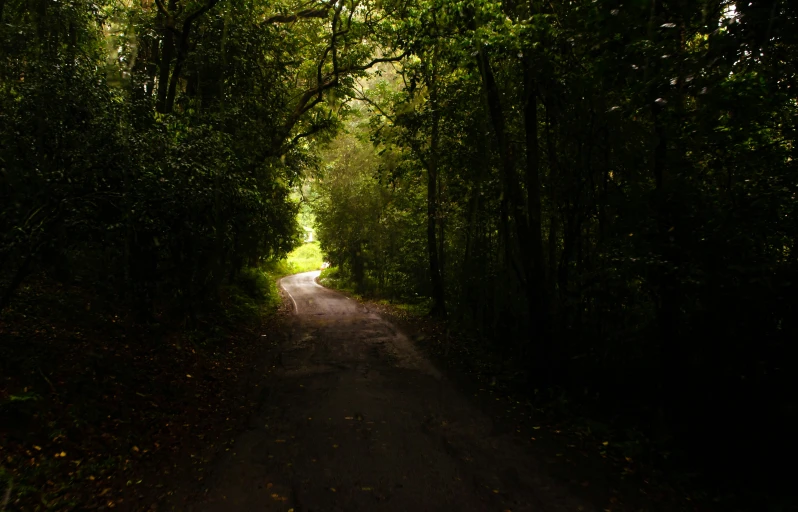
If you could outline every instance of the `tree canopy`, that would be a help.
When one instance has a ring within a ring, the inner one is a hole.
[[[31,276],[90,284],[105,297],[132,305],[144,321],[164,312],[192,319],[241,271],[283,256],[302,240],[293,192],[304,186],[324,252],[357,292],[424,304],[471,342],[499,353],[519,384],[530,391],[556,388],[592,397],[619,411],[631,403],[648,422],[666,426],[667,438],[686,436],[695,444],[728,426],[730,440],[762,421],[779,433],[745,445],[755,460],[793,437],[786,432],[795,418],[793,345],[798,333],[798,248],[796,244],[798,3],[776,0],[550,0],[407,0],[276,1],[234,0],[49,1],[0,0],[0,310]],[[712,443],[707,456],[729,461],[722,443]],[[745,418],[728,419],[729,409],[747,406]]]
[[[793,381],[796,294],[795,195],[796,191],[795,8],[785,2],[677,1],[597,2],[428,2],[416,5],[396,25],[409,57],[353,92],[362,122],[347,136],[370,137],[374,149],[347,143],[349,151],[378,152],[379,160],[329,158],[318,187],[322,245],[358,289],[404,301],[427,296],[433,314],[448,315],[449,324],[477,346],[492,347],[527,389],[558,388],[599,399],[604,409],[627,415],[630,407],[665,438],[695,443],[718,466],[738,460],[763,462],[769,451],[791,444],[781,426],[794,422]],[[726,429],[725,440],[756,430],[763,421],[780,434],[748,443],[733,453],[707,439]],[[726,412],[742,401],[755,409],[729,426]]]

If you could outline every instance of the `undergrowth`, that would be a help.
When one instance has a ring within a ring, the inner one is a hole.
[[[272,311],[276,310],[281,300],[275,280],[283,274],[278,262],[261,268],[249,268],[240,273],[231,284],[224,287],[222,291],[223,297],[226,301],[223,310],[228,321],[232,323],[239,322],[248,322]]]
[[[319,277],[319,281],[321,284],[330,288],[345,292],[359,298],[363,298],[358,294],[356,293],[354,287],[347,276],[337,267],[333,266],[322,270]]]
[[[287,267],[291,269],[292,273],[300,273],[320,269],[323,262],[323,256],[320,247],[319,242],[309,242],[301,245],[289,254],[286,260]]]
[[[204,477],[211,455],[237,426],[233,421],[245,403],[252,364],[276,339],[273,318],[280,300],[275,278],[285,270],[279,263],[245,270],[221,290],[218,302],[197,312],[192,321],[156,311],[153,320],[145,322],[123,305],[99,302],[94,291],[86,286],[57,284],[44,276],[23,287],[17,299],[0,317],[0,455],[0,511],[83,510],[104,507],[143,510],[164,499],[175,478],[196,482]]]

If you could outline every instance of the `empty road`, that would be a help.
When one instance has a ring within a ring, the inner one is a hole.
[[[284,278],[281,283],[294,309],[286,342],[263,382],[264,394],[249,431],[240,436],[214,471],[208,492],[192,508],[203,511],[402,511],[593,511],[545,475],[533,456],[509,434],[496,432],[491,421],[450,384],[401,332],[362,305],[314,282],[320,272],[309,272]]]

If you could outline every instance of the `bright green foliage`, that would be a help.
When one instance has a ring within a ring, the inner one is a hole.
[[[317,232],[321,241],[321,248],[328,256],[330,262],[352,279],[355,291],[401,296],[418,288],[425,289],[428,280],[423,254],[423,243],[417,236],[423,225],[423,197],[414,192],[411,178],[408,183],[392,179],[391,172],[398,156],[384,150],[379,156],[369,141],[364,138],[366,127],[358,124],[357,119],[348,128],[347,132],[335,140],[324,155],[324,163],[316,187],[318,197],[312,205],[317,221]]]
[[[320,247],[319,242],[309,242],[301,245],[288,254],[287,259],[287,263],[292,273],[299,273],[314,270],[319,270],[323,262],[323,256]]]
[[[232,282],[223,286],[220,294],[225,306],[224,310],[227,320],[233,325],[249,322],[258,319],[268,312],[275,311],[281,300],[275,276],[267,270],[251,268],[241,271]]]
[[[55,280],[84,282],[109,298],[135,304],[145,318],[158,311],[191,317],[240,279],[257,284],[249,269],[285,257],[302,239],[296,216],[316,224],[322,251],[336,267],[335,278],[359,292],[431,305],[473,343],[488,347],[531,390],[554,386],[601,400],[606,410],[621,411],[631,402],[645,423],[666,423],[674,433],[691,427],[696,444],[722,430],[735,440],[760,423],[783,429],[749,450],[753,455],[778,451],[767,439],[787,439],[788,416],[794,413],[794,340],[798,338],[798,248],[796,240],[798,4],[781,0],[601,0],[502,2],[479,0],[346,1],[331,3],[160,0],[128,6],[104,3],[4,0],[0,6],[0,307],[7,306],[15,289],[33,272]],[[743,404],[751,407],[743,419],[717,420]],[[717,444],[711,456],[723,461],[728,451]]]
[[[157,312],[194,316],[201,308],[217,301],[219,288],[234,281],[238,274],[265,261],[284,257],[301,239],[296,217],[300,205],[289,196],[303,169],[314,165],[313,147],[333,134],[345,109],[340,94],[377,59],[392,60],[390,51],[378,42],[391,40],[390,31],[370,38],[382,22],[375,5],[362,4],[363,16],[353,16],[354,4],[320,4],[314,9],[286,3],[167,0],[131,5],[77,2],[24,2],[11,0],[0,3],[0,310],[7,306],[18,286],[31,274],[45,274],[60,281],[81,281],[115,300],[123,299],[136,305],[144,319]]]

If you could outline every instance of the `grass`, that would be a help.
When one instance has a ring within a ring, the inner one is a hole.
[[[251,322],[263,316],[275,312],[281,300],[277,287],[276,280],[281,274],[281,268],[276,265],[261,268],[253,268],[245,269],[233,282],[222,289],[223,303],[223,311],[228,321],[232,324],[243,322]]]
[[[288,273],[300,273],[320,269],[323,262],[323,255],[320,248],[319,242],[309,242],[300,246],[289,254],[286,260],[287,266],[292,271]]]
[[[345,292],[359,299],[363,299],[355,290],[347,276],[337,267],[329,267],[326,269],[322,270],[319,279],[320,283],[330,288]]]
[[[277,280],[282,277],[293,274],[319,269],[323,261],[323,256],[318,242],[303,243],[282,260],[267,262],[259,267],[246,269],[231,283],[222,289],[223,303],[222,308],[229,323],[234,324],[242,322],[248,322],[270,312],[276,311],[280,301]]]

